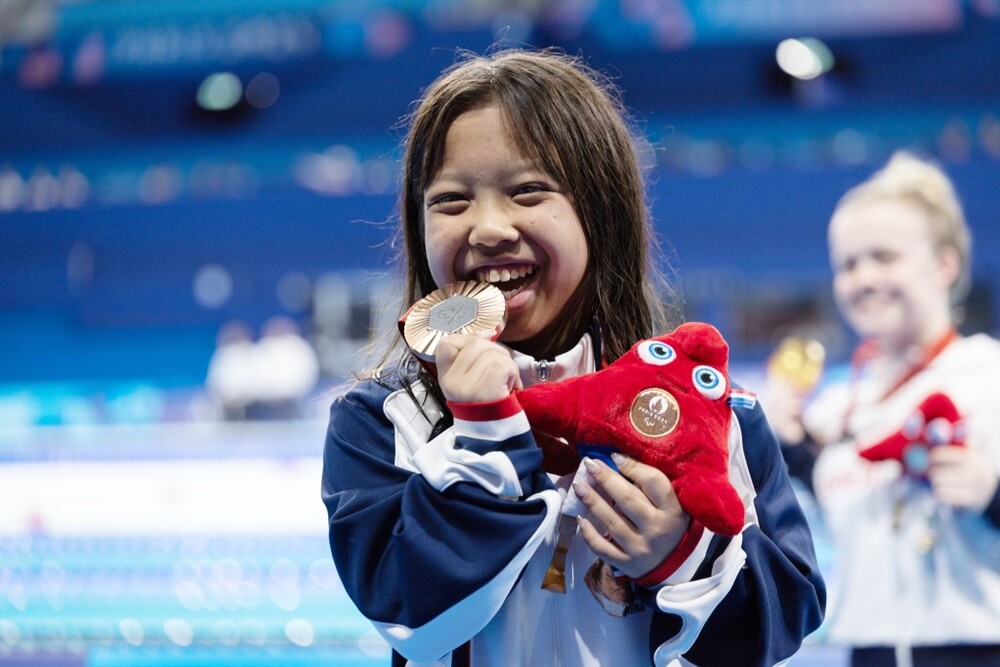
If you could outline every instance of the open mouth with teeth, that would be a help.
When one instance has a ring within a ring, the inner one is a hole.
[[[536,267],[528,265],[517,265],[499,268],[493,267],[485,267],[476,271],[476,278],[481,281],[489,283],[500,289],[507,298],[520,290],[531,281],[536,271]]]

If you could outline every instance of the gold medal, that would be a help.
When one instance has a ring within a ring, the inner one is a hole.
[[[413,305],[400,322],[400,328],[405,341],[415,356],[422,361],[433,363],[437,346],[443,337],[454,333],[479,335],[494,340],[499,336],[506,323],[506,303],[502,292],[496,287],[488,283],[472,280],[449,284],[429,294]]]
[[[791,336],[784,339],[768,360],[767,369],[771,375],[783,378],[788,381],[798,390],[803,392],[811,390],[819,381],[823,371],[825,359],[825,350],[822,344],[816,340],[801,338]]]

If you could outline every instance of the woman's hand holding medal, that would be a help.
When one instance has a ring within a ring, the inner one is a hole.
[[[487,402],[503,399],[514,389],[522,387],[517,367],[507,350],[498,344],[474,334],[453,334],[443,337],[438,343],[435,356],[440,388],[449,401],[463,403]]]
[[[506,322],[506,306],[502,292],[490,284],[477,281],[459,281],[434,291],[414,304],[399,323],[404,339],[417,358],[436,374],[441,389],[446,399],[459,403],[477,403],[504,399],[514,388],[521,388],[519,372],[507,349],[493,342],[500,334]]]

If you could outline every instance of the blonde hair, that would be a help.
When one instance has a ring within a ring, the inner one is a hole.
[[[959,274],[951,288],[951,299],[953,304],[959,304],[966,296],[971,284],[971,236],[958,195],[950,179],[940,167],[907,151],[900,150],[894,153],[886,165],[867,180],[846,192],[838,202],[834,214],[849,206],[876,201],[893,200],[907,203],[924,212],[927,222],[927,230],[933,246],[938,252],[949,249],[956,253],[959,263]]]

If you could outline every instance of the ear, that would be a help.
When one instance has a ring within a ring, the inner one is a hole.
[[[722,371],[727,373],[728,355],[728,345],[718,330],[713,326],[705,323],[695,322],[688,322],[679,326],[670,336],[687,355],[693,360],[710,365]]]
[[[958,252],[953,248],[949,246],[941,249],[937,251],[939,274],[946,289],[950,290],[958,281],[961,275],[962,267]]]

